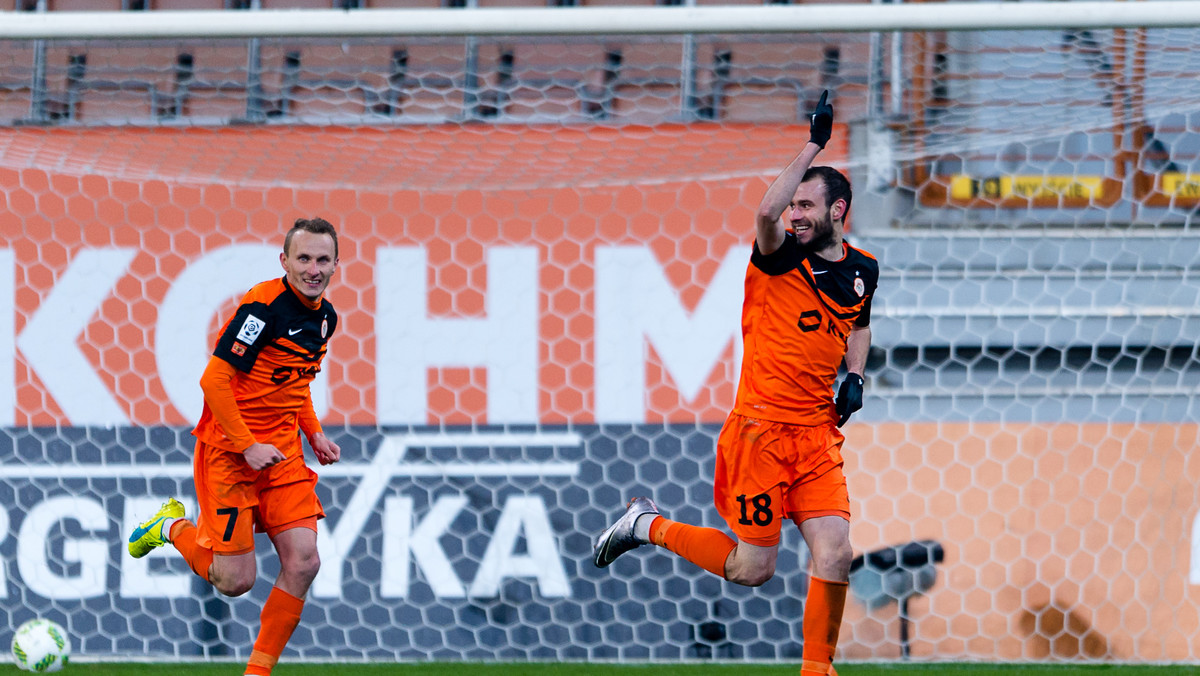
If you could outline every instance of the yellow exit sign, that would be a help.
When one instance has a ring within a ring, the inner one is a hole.
[[[976,198],[993,199],[1018,198],[1033,199],[1060,198],[1083,199],[1096,199],[1103,196],[1103,176],[1040,175],[1018,176],[1000,176],[979,178],[965,175],[956,175],[951,178],[950,195],[953,199],[967,200]]]
[[[1161,175],[1161,188],[1162,192],[1168,195],[1173,195],[1190,198],[1200,198],[1200,176],[1198,176],[1176,172],[1168,172]]]

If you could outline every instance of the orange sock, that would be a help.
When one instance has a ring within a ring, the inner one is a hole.
[[[260,630],[254,645],[245,674],[260,676],[268,676],[277,662],[283,650],[299,622],[304,600],[296,597],[278,587],[273,587],[260,615]]]
[[[810,676],[836,674],[832,665],[837,642],[849,583],[828,581],[812,576],[804,608],[803,625],[802,676]]]
[[[666,548],[698,566],[725,579],[725,564],[730,554],[736,546],[736,542],[721,531],[713,528],[695,526],[673,521],[658,515],[651,524],[650,539],[653,544]]]
[[[198,530],[192,522],[185,519],[179,519],[172,526],[168,535],[171,542],[182,555],[193,571],[207,582],[210,582],[209,573],[214,554],[211,549],[201,547],[197,543]]]

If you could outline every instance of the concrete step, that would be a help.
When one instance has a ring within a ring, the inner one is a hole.
[[[848,236],[849,242],[877,256],[884,268],[911,270],[990,270],[996,272],[1042,270],[1102,270],[1106,271],[1177,270],[1200,270],[1200,233],[1182,230],[1092,231],[966,231],[941,230],[937,231],[910,231]]]
[[[908,346],[995,347],[1104,345],[1109,346],[1167,346],[1194,343],[1200,331],[1200,236],[1179,232],[1134,232],[1126,236],[1028,233],[909,233],[861,238],[853,243],[875,254],[881,261],[880,287],[873,305],[873,341],[880,347]]]

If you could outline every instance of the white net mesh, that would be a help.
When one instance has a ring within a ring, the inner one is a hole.
[[[323,568],[286,659],[799,658],[807,559],[797,534],[786,530],[778,576],[759,590],[741,590],[662,553],[638,551],[603,572],[590,566],[590,540],[632,495],[650,494],[671,518],[721,527],[710,501],[714,435],[734,396],[737,325],[754,208],[767,184],[808,136],[803,114],[828,87],[841,123],[823,160],[848,170],[856,184],[851,237],[882,260],[867,405],[846,429],[856,567],[839,654],[844,658],[1187,661],[1200,659],[1195,539],[1198,331],[1200,240],[1194,233],[1196,130],[1189,111],[1195,29],[1062,30],[834,35],[209,40],[176,42],[0,41],[0,175],[0,304],[15,309],[0,325],[0,555],[6,580],[0,600],[9,628],[40,614],[68,626],[80,656],[247,657],[266,584],[240,600],[216,598],[170,551],[138,563],[122,553],[131,524],[168,494],[191,500],[189,426],[199,412],[198,380],[215,331],[246,287],[274,275],[281,229],[298,216],[329,216],[342,232],[342,267],[329,295],[343,319],[313,396],[346,459],[321,476]],[[263,554],[264,580],[277,565]]]

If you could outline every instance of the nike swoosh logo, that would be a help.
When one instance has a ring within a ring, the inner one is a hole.
[[[156,525],[163,521],[167,517],[161,517],[144,526],[140,526],[135,529],[129,538],[129,542],[135,542],[141,538],[146,533],[152,529]]]
[[[302,329],[295,329],[293,330],[289,330],[287,335],[291,336],[296,334],[302,331]]]
[[[822,270],[818,271],[813,269],[812,274],[814,275],[818,275],[823,274],[828,271],[826,270]]]

